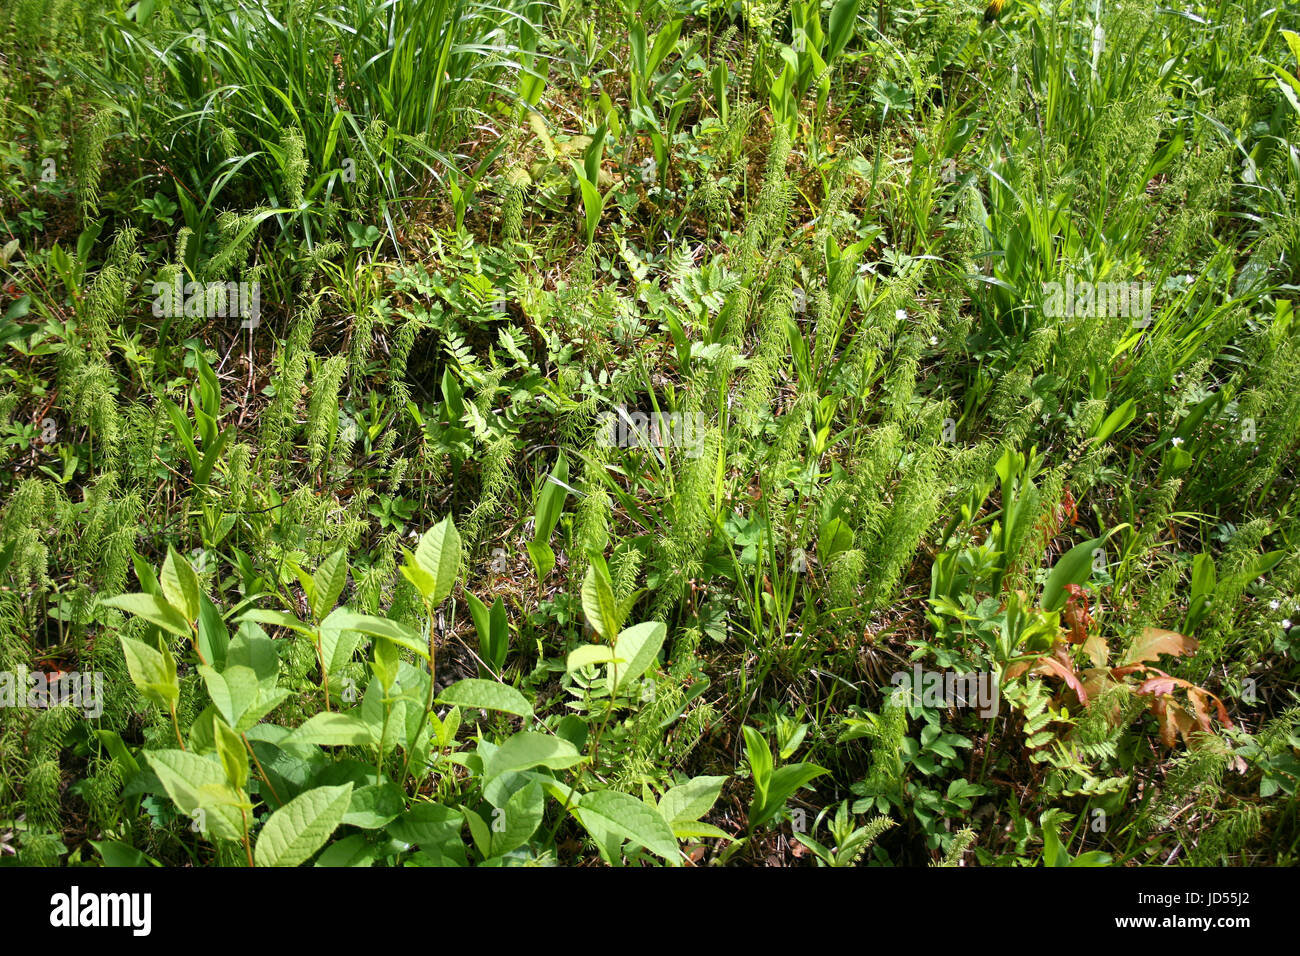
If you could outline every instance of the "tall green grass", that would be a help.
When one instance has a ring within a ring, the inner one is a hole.
[[[388,204],[417,193],[457,167],[467,135],[494,96],[512,97],[509,78],[535,34],[524,0],[390,0],[378,4],[364,0],[236,0],[206,5],[162,1],[109,12],[98,21],[103,53],[87,61],[79,72],[122,118],[127,141],[135,144],[138,176],[171,178],[187,223],[201,240],[218,207],[261,202],[286,211],[281,225],[300,220],[303,238],[311,245],[346,211],[371,223],[380,214],[392,231]]]

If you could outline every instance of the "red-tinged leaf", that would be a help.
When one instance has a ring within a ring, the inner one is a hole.
[[[1133,673],[1141,672],[1145,672],[1153,669],[1141,664],[1135,664],[1110,669],[1111,676],[1117,679]],[[1157,670],[1156,673],[1163,673]]]
[[[1215,703],[1217,713],[1220,720],[1226,728],[1231,729],[1235,726],[1231,720],[1221,700],[1217,696],[1210,694]]]
[[[1069,646],[1058,641],[1053,647],[1051,652],[1051,656],[1063,665],[1072,670],[1073,668],[1073,660]]]
[[[1207,704],[1205,697],[1205,693],[1198,688],[1189,688],[1188,694],[1196,720],[1202,730],[1208,733],[1212,733],[1213,729]]]
[[[1208,698],[1214,702],[1216,713],[1220,721],[1225,727],[1230,729],[1234,727],[1222,702],[1217,696],[1199,687],[1189,685],[1189,695],[1199,718],[1204,714],[1202,725],[1207,731],[1211,731],[1208,710],[1205,699]]]
[[[1162,654],[1177,656],[1192,654],[1198,649],[1198,643],[1194,638],[1163,629],[1149,627],[1144,629],[1131,647],[1124,663],[1128,664],[1146,661],[1157,661]]]
[[[1185,681],[1166,675],[1149,678],[1141,683],[1135,691],[1141,695],[1167,696],[1179,685],[1195,686]]]
[[[1050,657],[1042,657],[1040,661],[1040,666],[1062,678],[1075,692],[1079,699],[1080,704],[1086,706],[1088,702],[1087,692],[1077,674],[1069,667]],[[1034,669],[1041,673],[1038,667]]]
[[[1167,747],[1172,749],[1177,744],[1177,732],[1165,700],[1157,697],[1150,705],[1150,710],[1156,718],[1162,743]]]
[[[1169,700],[1167,708],[1179,734],[1188,746],[1192,743],[1195,727],[1192,717],[1180,704]]]
[[[1030,668],[1030,662],[1018,662],[1007,667],[1003,680],[1008,680],[1016,678],[1028,672]]]
[[[1062,613],[1062,621],[1069,629],[1068,642],[1075,645],[1086,643],[1093,620],[1089,612],[1087,596],[1083,589],[1078,584],[1067,584],[1066,589],[1068,595],[1066,607]]]
[[[1147,679],[1137,688],[1136,693],[1152,695],[1156,698],[1152,706],[1153,713],[1157,713],[1156,706],[1164,704],[1163,698],[1169,697],[1177,686],[1186,688],[1197,716],[1197,723],[1208,733],[1213,731],[1205,701],[1207,697],[1214,701],[1217,716],[1226,728],[1232,728],[1233,725],[1221,700],[1216,696],[1191,682],[1158,672],[1159,676]],[[1192,717],[1170,699],[1168,703],[1170,707],[1177,707],[1182,716],[1179,722],[1179,729],[1183,732],[1183,719],[1186,723],[1186,731],[1183,735],[1186,741],[1193,725]]]
[[[1165,746],[1171,748],[1175,747],[1179,736],[1183,737],[1184,742],[1188,742],[1194,726],[1192,719],[1182,707],[1172,700],[1157,697],[1152,704],[1152,710],[1158,721],[1161,739]]]

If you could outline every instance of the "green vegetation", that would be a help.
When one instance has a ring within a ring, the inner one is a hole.
[[[973,2],[541,0],[8,0],[0,25],[0,865],[1294,865],[1300,857],[1300,315],[1300,11],[1255,0],[1154,4],[1105,0]]]

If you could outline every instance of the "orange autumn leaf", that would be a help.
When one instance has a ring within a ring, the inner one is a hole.
[[[1088,694],[1078,675],[1069,667],[1052,657],[1042,657],[1031,672],[1042,674],[1052,673],[1063,678],[1066,682],[1075,692],[1081,705],[1087,706],[1088,700]]]
[[[1157,661],[1162,654],[1177,656],[1194,653],[1199,645],[1195,639],[1175,632],[1158,628],[1146,627],[1134,642],[1124,663],[1131,664],[1147,661]]]
[[[1104,668],[1109,658],[1110,649],[1105,639],[1099,633],[1089,636],[1083,644],[1083,651],[1096,668]]]
[[[1066,590],[1068,595],[1066,607],[1062,614],[1062,620],[1069,629],[1068,642],[1075,645],[1082,644],[1087,641],[1093,620],[1089,612],[1087,596],[1083,589],[1078,584],[1066,584]]]
[[[1216,714],[1223,726],[1230,729],[1234,726],[1221,700],[1215,695],[1193,683],[1150,668],[1159,676],[1146,679],[1137,687],[1136,693],[1154,696],[1151,709],[1161,723],[1161,736],[1168,746],[1173,746],[1167,733],[1169,729],[1168,720],[1175,720],[1179,731],[1186,742],[1190,743],[1189,735],[1195,723],[1206,733],[1213,733],[1213,727],[1206,699],[1213,701]],[[1195,722],[1187,712],[1169,697],[1178,686],[1186,689],[1196,717]]]
[[[1194,721],[1181,706],[1172,700],[1157,698],[1152,705],[1152,709],[1156,716],[1159,725],[1161,739],[1165,746],[1172,749],[1177,743],[1178,736],[1182,735],[1184,742],[1191,743],[1189,738],[1194,728]]]

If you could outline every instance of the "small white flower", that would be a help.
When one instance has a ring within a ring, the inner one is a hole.
[[[1184,443],[1184,439],[1180,437],[1173,437],[1171,443],[1176,447],[1180,446]]]
[[[938,342],[937,336],[931,336],[928,342],[932,345],[936,345]]]
[[[1284,619],[1282,622],[1282,629],[1287,630],[1291,629],[1292,623],[1290,619]]]
[[[901,322],[907,320],[908,316],[906,310],[901,308],[896,310],[895,316],[896,320]]]
[[[1277,610],[1280,606],[1280,601],[1276,600],[1270,601],[1270,610]]]

